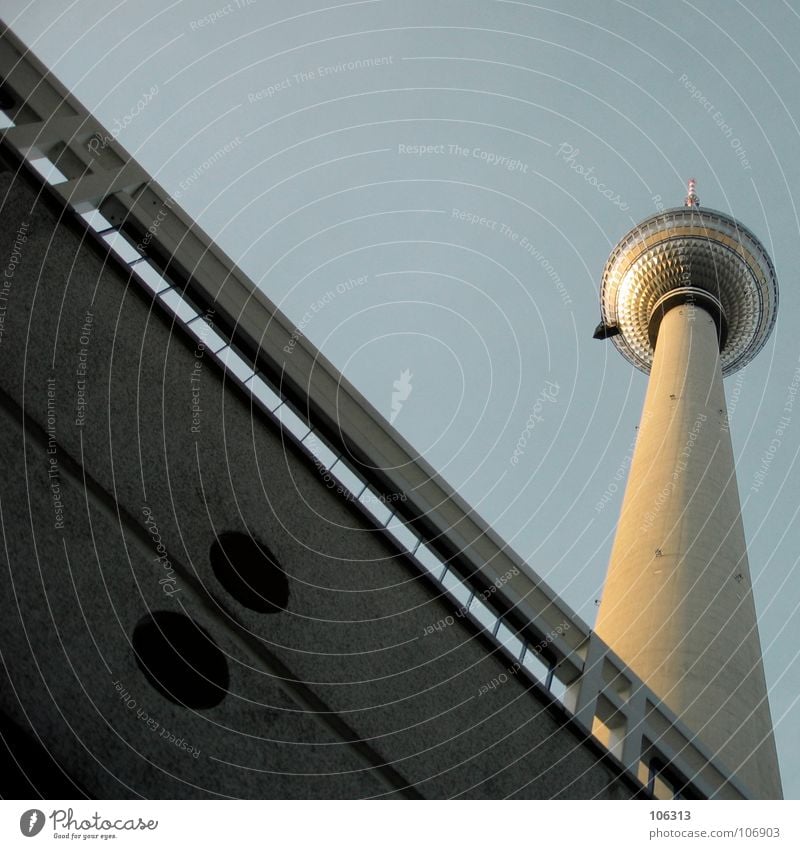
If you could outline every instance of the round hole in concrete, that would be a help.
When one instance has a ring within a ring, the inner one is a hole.
[[[267,547],[255,541],[249,535],[237,532],[226,532],[219,535],[210,548],[210,560],[214,573],[222,586],[245,607],[261,613],[277,613],[286,610],[289,597],[289,584],[287,576]]]
[[[142,618],[135,627],[132,638],[136,662],[151,685],[164,697],[179,705],[195,709],[211,708],[223,700],[229,688],[229,672],[226,658],[208,633],[190,618],[178,612],[157,611]]]

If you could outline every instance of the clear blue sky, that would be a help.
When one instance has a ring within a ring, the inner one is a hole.
[[[696,176],[701,203],[738,217],[764,241],[777,267],[782,299],[776,330],[759,358],[725,382],[770,695],[786,798],[800,798],[799,610],[800,406],[795,411],[760,487],[754,478],[774,437],[800,354],[798,285],[800,62],[800,4],[793,2],[561,0],[540,5],[512,0],[450,2],[370,0],[326,6],[322,0],[176,2],[62,3],[5,0],[5,20],[108,127],[121,127],[118,138],[178,200],[388,418],[394,382],[408,368],[411,388],[394,423],[400,431],[588,622],[592,622],[603,581],[629,457],[647,382],[606,343],[594,341],[600,275],[611,248],[632,225],[663,206],[681,205],[688,176]],[[337,294],[315,313],[311,306],[330,290]],[[524,434],[527,442],[513,464],[514,447]],[[549,380],[551,400],[537,400]],[[144,109],[136,103],[156,87]],[[355,280],[341,295],[335,285]],[[618,489],[600,505],[611,483]]]

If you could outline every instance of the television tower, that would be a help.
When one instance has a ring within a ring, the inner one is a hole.
[[[594,337],[610,338],[623,356],[650,376],[644,407],[596,625],[596,633],[699,738],[727,770],[742,780],[753,798],[780,798],[782,793],[765,680],[722,379],[746,365],[764,345],[776,320],[778,293],[775,271],[766,250],[752,233],[727,214],[702,208],[692,179],[684,206],[663,211],[644,220],[623,237],[606,262],[601,289],[602,320]]]

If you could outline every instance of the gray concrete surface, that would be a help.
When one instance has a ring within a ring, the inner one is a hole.
[[[22,224],[27,223],[10,283],[0,353],[0,407],[5,443],[0,491],[3,683],[0,703],[6,727],[41,745],[86,794],[99,798],[314,797],[630,798],[638,789],[545,693],[520,674],[480,697],[480,687],[504,673],[508,664],[465,619],[425,637],[425,628],[454,613],[454,607],[360,510],[325,486],[316,467],[206,357],[200,358],[200,424],[193,432],[190,380],[197,359],[195,342],[172,324],[76,224],[61,220],[55,204],[42,202],[32,182],[8,170],[1,173],[0,261],[6,269]],[[227,657],[230,691],[217,706],[199,711],[179,706],[156,692],[135,662],[130,635],[143,616],[161,610],[182,612],[203,626]],[[289,609],[272,615],[243,608],[220,584],[209,564],[209,549],[220,531],[244,531],[268,545],[289,577]],[[144,509],[156,524],[169,560],[168,570],[146,525]],[[86,363],[84,395],[79,396],[79,363]],[[82,426],[75,422],[82,401],[87,402]],[[31,760],[31,781],[42,773]]]

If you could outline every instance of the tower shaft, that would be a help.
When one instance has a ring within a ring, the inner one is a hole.
[[[596,626],[597,634],[633,669],[663,702],[675,712],[726,767],[742,779],[754,797],[781,798],[781,788],[762,661],[724,397],[717,325],[708,310],[692,302],[669,307],[660,323],[642,418]]]

